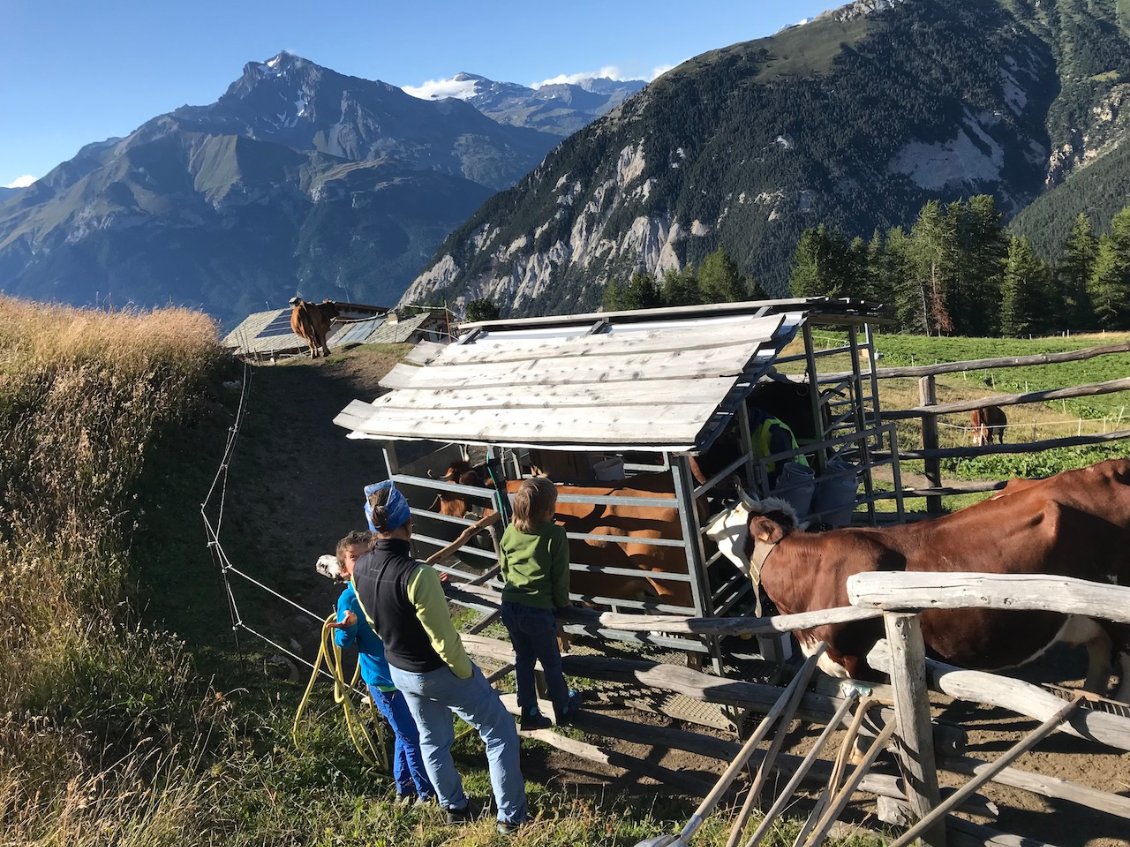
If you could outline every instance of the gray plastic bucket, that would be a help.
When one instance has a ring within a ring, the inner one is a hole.
[[[851,463],[843,460],[832,460],[827,465],[824,473],[816,482],[815,491],[811,505],[811,513],[815,519],[833,527],[845,526],[851,522],[858,485],[858,468]]]
[[[785,463],[775,485],[770,494],[791,504],[799,517],[803,518],[809,515],[816,486],[815,472],[810,468],[793,461]]]

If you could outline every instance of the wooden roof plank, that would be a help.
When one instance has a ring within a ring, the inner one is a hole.
[[[417,363],[440,367],[459,365],[525,361],[533,359],[628,355],[669,351],[709,349],[743,343],[760,344],[772,339],[785,318],[782,314],[737,322],[721,322],[714,326],[690,326],[683,328],[658,328],[641,331],[566,337],[554,336],[542,338],[507,340],[504,333],[496,333],[468,345],[449,345],[436,356],[432,350],[422,351]]]
[[[680,405],[720,403],[735,382],[735,377],[648,380],[640,383],[619,383],[592,385],[579,384],[539,386],[535,393],[506,386],[492,386],[470,389],[398,389],[375,399],[372,409],[457,409],[494,408],[505,409],[575,407],[615,405],[632,406]]]
[[[462,365],[415,367],[401,363],[395,366],[379,383],[386,388],[451,389],[512,385],[542,386],[546,385],[593,384],[679,378],[696,379],[740,375],[757,351],[758,343],[748,342],[705,350],[669,351],[619,356],[592,356],[577,364],[547,359],[534,359],[524,363],[508,362]]]
[[[489,440],[501,443],[513,438],[532,443],[570,442],[617,443],[635,440],[692,444],[714,409],[713,403],[693,406],[673,406],[658,408],[632,406],[624,407],[562,408],[547,414],[544,409],[509,410],[501,409],[466,410],[455,416],[445,409],[431,412],[384,409],[369,416],[368,420],[355,424],[352,416],[343,425],[371,436],[429,438],[440,440]],[[347,409],[334,422],[346,418]],[[655,439],[646,438],[649,432],[655,432]]]

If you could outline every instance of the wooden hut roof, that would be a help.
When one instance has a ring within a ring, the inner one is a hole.
[[[671,309],[473,324],[457,344],[421,344],[380,382],[390,392],[369,403],[356,399],[334,419],[355,438],[440,441],[577,450],[623,449],[695,453],[709,446],[780,351],[815,310],[812,301],[792,300],[729,305],[725,308]]]

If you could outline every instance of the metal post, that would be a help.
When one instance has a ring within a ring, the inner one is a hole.
[[[870,371],[869,376],[871,384],[871,390],[873,409],[873,426],[879,426],[881,422],[881,414],[879,396],[878,379],[876,375],[877,365],[877,352],[875,346],[873,332],[870,324],[865,324],[865,337],[870,357]]]
[[[807,374],[812,415],[816,430],[819,434],[818,441],[822,441],[828,438],[829,433],[825,430],[821,404],[821,398],[813,342],[810,325],[806,322],[803,326],[803,336],[807,366]],[[817,449],[814,455],[816,476],[823,474],[826,464],[826,449]]]
[[[849,342],[852,365],[852,391],[855,399],[854,406],[856,430],[862,436],[857,443],[860,453],[859,462],[862,473],[866,499],[869,504],[869,514],[874,511],[873,498],[874,489],[871,471],[872,467],[871,450],[868,438],[864,435],[866,424],[862,383],[862,375],[859,358],[859,349],[856,328],[853,323],[849,328]]]
[[[680,527],[685,549],[693,603],[697,614],[702,617],[712,617],[714,613],[708,576],[705,566],[706,558],[698,522],[694,493],[693,477],[690,472],[688,456],[671,454],[670,461],[673,484],[680,521]],[[716,672],[721,672],[721,660],[716,639],[712,639],[709,646]]]
[[[756,484],[754,466],[754,461],[752,449],[752,440],[749,422],[748,409],[744,400],[738,407],[737,416],[743,453],[746,457],[746,487],[748,491],[753,492]]]

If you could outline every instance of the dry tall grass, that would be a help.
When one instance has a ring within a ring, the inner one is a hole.
[[[203,388],[221,357],[213,321],[199,313],[176,309],[131,313],[102,313],[0,298],[0,700],[8,711],[0,725],[0,842],[95,843],[75,836],[74,822],[105,819],[98,806],[130,791],[98,792],[94,787],[121,782],[139,785],[171,766],[154,743],[170,733],[170,712],[183,695],[190,668],[176,640],[139,630],[127,602],[127,555],[134,487],[149,450],[162,432],[199,410]]]

